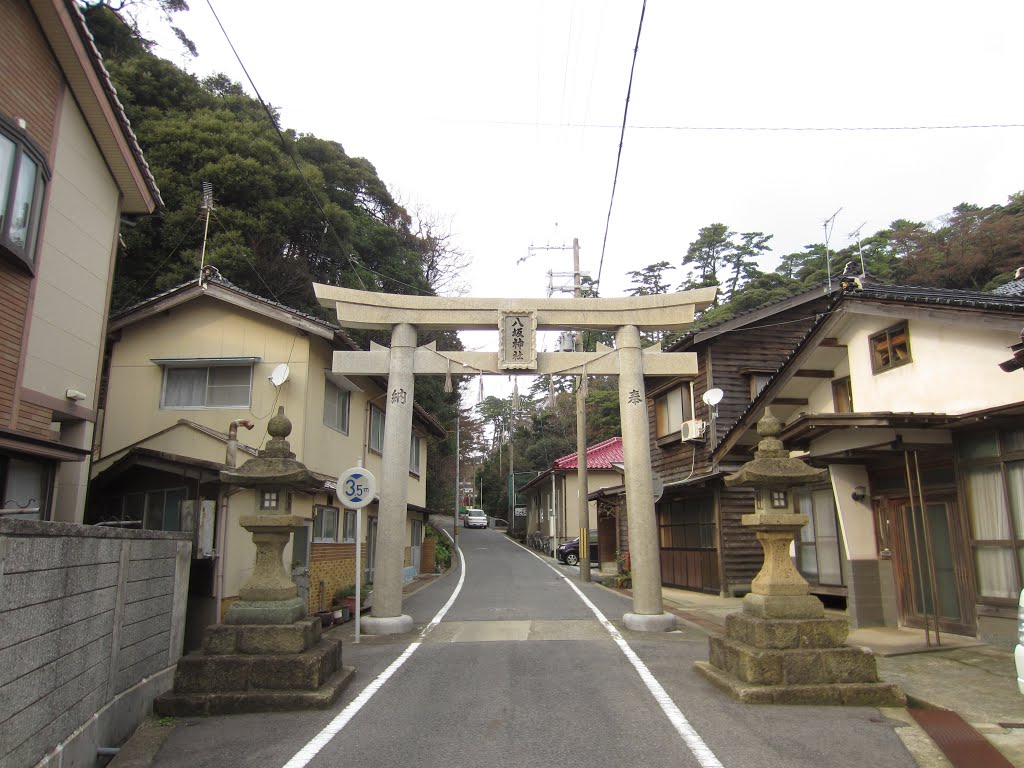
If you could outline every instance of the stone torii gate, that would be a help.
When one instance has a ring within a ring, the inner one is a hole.
[[[314,283],[315,295],[321,304],[335,310],[341,327],[391,330],[391,348],[373,344],[368,352],[334,352],[333,372],[345,375],[388,375],[388,395],[379,497],[373,604],[371,616],[363,620],[362,630],[369,634],[401,634],[412,630],[412,618],[401,611],[408,472],[408,455],[412,425],[415,374],[618,375],[633,590],[633,612],[623,615],[624,626],[635,631],[664,631],[675,626],[675,617],[663,611],[657,525],[655,517],[644,375],[673,376],[697,373],[695,353],[662,354],[659,345],[642,349],[640,331],[675,330],[691,326],[696,312],[714,301],[715,287],[670,294],[616,298],[574,298],[520,299],[417,296],[374,293]],[[417,330],[498,330],[499,352],[442,352],[433,345],[417,346]],[[602,345],[594,352],[537,352],[536,331],[578,329],[615,331],[615,349]]]

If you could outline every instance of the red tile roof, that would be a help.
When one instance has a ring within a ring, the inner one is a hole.
[[[587,469],[615,469],[614,464],[622,464],[624,460],[623,456],[622,437],[614,437],[587,448]],[[568,470],[577,468],[577,451],[553,461],[552,467],[556,470]]]

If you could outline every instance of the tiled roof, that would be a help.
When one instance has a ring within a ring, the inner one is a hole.
[[[1007,292],[992,292],[924,287],[892,285],[865,281],[861,286],[852,285],[844,292],[848,297],[864,298],[903,303],[936,305],[962,308],[1017,312],[1024,311],[1024,295]]]
[[[991,293],[998,295],[1024,297],[1024,278],[1019,278],[1010,281],[1007,283],[994,289]]]
[[[624,460],[621,437],[614,437],[587,448],[587,469],[616,469],[615,464],[622,464]],[[552,467],[557,470],[565,470],[577,468],[578,451],[554,460]]]

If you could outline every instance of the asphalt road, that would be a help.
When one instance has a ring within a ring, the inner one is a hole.
[[[577,568],[554,566],[494,530],[461,530],[458,539],[464,562],[443,579],[406,599],[403,610],[414,618],[416,631],[401,637],[367,637],[344,646],[344,663],[356,667],[356,679],[329,711],[187,719],[179,722],[153,762],[160,768],[255,766],[271,768],[385,767],[454,768],[586,765],[691,768],[810,768],[911,767],[917,765],[894,731],[902,725],[871,708],[738,705],[693,671],[693,662],[708,657],[704,631],[681,622],[679,630],[665,634],[633,633],[621,627],[621,616],[632,608],[628,600],[595,584],[579,584]]]

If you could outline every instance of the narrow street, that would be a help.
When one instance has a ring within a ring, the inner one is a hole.
[[[416,631],[402,637],[366,637],[344,645],[344,664],[356,667],[355,680],[330,711],[180,719],[153,763],[160,768],[215,766],[289,766],[429,767],[619,765],[749,768],[809,768],[875,765],[897,768],[916,764],[894,731],[898,724],[871,708],[753,706],[736,703],[698,676],[691,664],[707,655],[707,635],[686,625],[668,634],[638,634],[621,629],[621,615],[631,609],[628,599],[595,584],[579,584],[576,568],[552,565],[495,530],[460,530],[458,542],[465,564],[407,599],[403,610],[414,618]],[[351,623],[332,631],[350,631]]]

